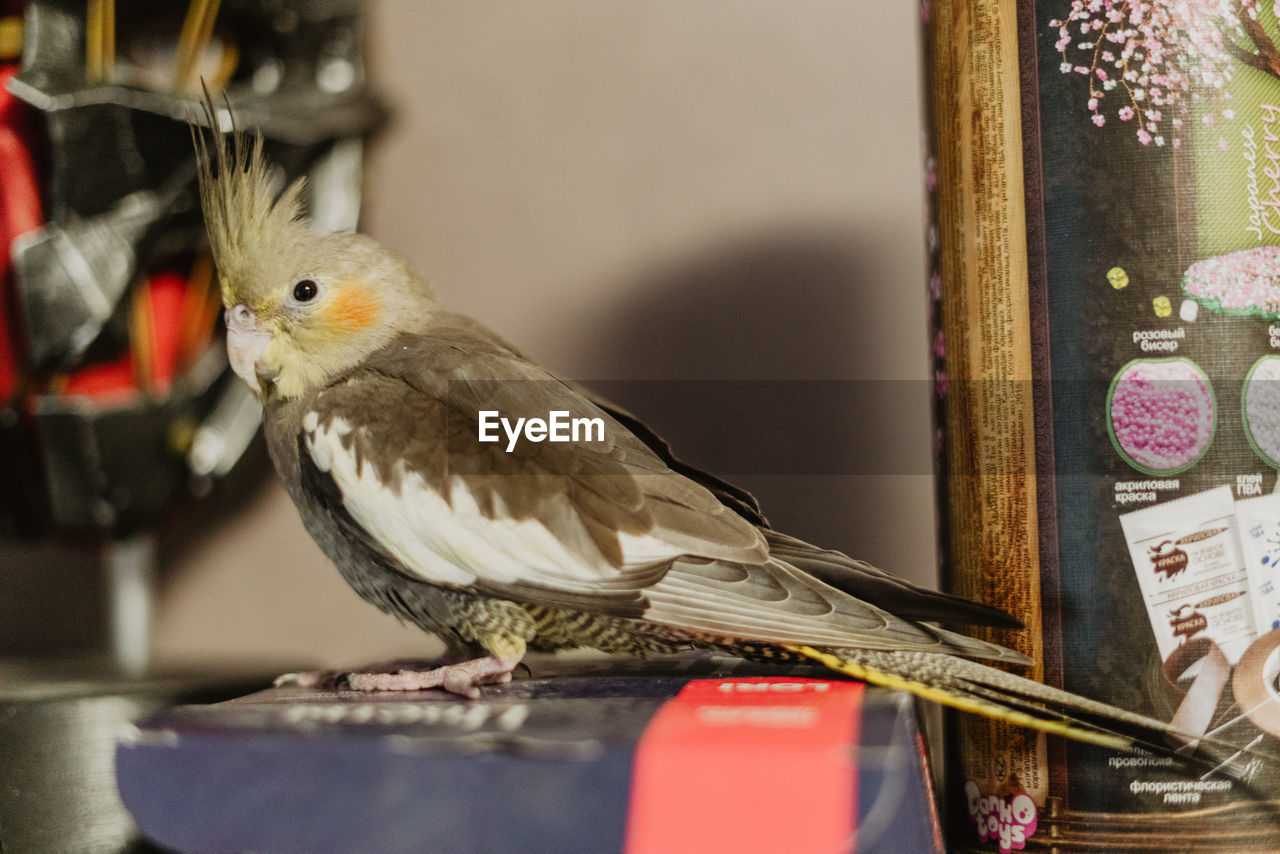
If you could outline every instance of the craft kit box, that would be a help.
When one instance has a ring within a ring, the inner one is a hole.
[[[467,701],[439,691],[374,695],[283,686],[220,704],[176,707],[138,723],[117,749],[117,775],[121,796],[145,836],[183,854],[250,852],[314,854],[360,851],[366,854],[548,852],[654,854],[853,852],[941,852],[941,838],[914,704],[909,696],[854,683],[698,660],[673,666],[611,665],[605,672],[584,673],[581,667],[549,677],[535,659],[537,677],[486,688],[481,701]]]
[[[1106,0],[925,0],[923,11],[929,120],[930,261],[944,574],[950,590],[1007,609],[1025,622],[1026,632],[992,631],[988,637],[1036,658],[1043,681],[1263,754],[1280,753],[1280,652],[1280,403],[1280,24],[1272,3],[1134,3]],[[1115,753],[976,719],[957,718],[947,797],[957,819],[948,838],[955,847],[995,850],[1280,850],[1280,783],[1244,753],[1226,759],[1228,776],[1189,777],[1159,757]],[[990,806],[997,805],[1024,838],[990,836]]]

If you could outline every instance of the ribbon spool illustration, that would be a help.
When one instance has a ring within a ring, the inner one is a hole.
[[[1163,664],[1162,668],[1170,692],[1180,703],[1171,723],[1175,728],[1199,737],[1207,732],[1214,720],[1219,718],[1231,706],[1232,692],[1227,686],[1233,668],[1214,640],[1201,636],[1192,639],[1181,645]],[[1189,687],[1182,687],[1193,672]]]
[[[1280,738],[1280,691],[1277,687],[1277,677],[1280,673],[1280,628],[1265,634],[1248,647],[1236,666],[1233,678],[1233,688],[1235,696],[1243,712],[1258,729]]]

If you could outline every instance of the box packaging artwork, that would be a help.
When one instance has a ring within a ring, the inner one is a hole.
[[[789,672],[703,657],[587,666],[532,656],[533,677],[485,688],[483,698],[472,702],[439,691],[373,694],[281,686],[223,704],[178,707],[141,722],[117,749],[117,778],[122,798],[145,836],[177,851],[202,852],[421,854],[530,852],[660,854],[726,851],[763,854],[843,851],[855,854],[941,853],[942,841],[913,701],[907,694],[808,675],[825,671],[808,667]]]
[[[1037,679],[1257,751],[1280,755],[1280,629],[1280,351],[1280,26],[1272,2],[1224,0],[924,0],[933,357],[944,575],[951,591],[1003,607],[1026,622],[1027,631],[991,631],[988,637],[1035,657]],[[952,844],[983,850],[1277,850],[1280,783],[1243,753],[1229,762],[1231,775],[1179,773],[1161,757],[1113,752],[970,718],[955,718],[948,808]],[[991,816],[1025,836],[990,838]]]

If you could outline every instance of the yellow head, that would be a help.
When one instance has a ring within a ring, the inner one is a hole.
[[[265,401],[295,397],[359,362],[402,332],[417,331],[425,327],[438,307],[431,289],[404,258],[364,236],[347,233],[315,234],[302,216],[303,179],[298,179],[276,198],[260,134],[248,138],[233,126],[229,144],[217,131],[218,111],[206,93],[203,109],[214,139],[192,126],[202,207],[218,275],[228,331],[228,353],[233,368]]]

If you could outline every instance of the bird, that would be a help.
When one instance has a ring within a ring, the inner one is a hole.
[[[240,130],[228,100],[218,108],[206,92],[201,112],[190,117],[200,201],[223,302],[229,365],[262,402],[265,440],[275,470],[314,540],[361,599],[444,640],[455,660],[438,667],[346,673],[343,684],[357,692],[439,689],[476,699],[483,685],[507,681],[527,652],[585,648],[644,657],[697,648],[759,661],[820,663],[832,671],[978,714],[1116,749],[1166,744],[1176,733],[1158,720],[1042,684],[1008,671],[1033,662],[1014,650],[942,627],[941,622],[1016,628],[1022,624],[996,608],[917,586],[864,562],[774,530],[748,492],[683,462],[637,416],[540,366],[477,321],[443,309],[428,282],[403,255],[355,232],[316,234],[304,216],[303,178],[279,191],[261,134]],[[551,441],[557,419],[586,427],[576,441]],[[500,418],[497,442],[480,438]],[[219,110],[229,117],[230,131],[220,131]]]

